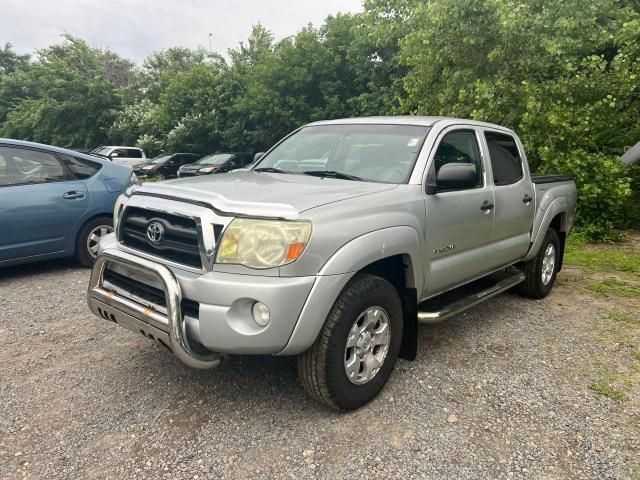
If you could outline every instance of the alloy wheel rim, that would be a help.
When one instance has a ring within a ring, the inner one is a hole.
[[[542,281],[544,285],[548,285],[552,278],[555,269],[556,253],[554,245],[550,243],[546,248],[544,254],[542,261]]]
[[[377,375],[387,356],[390,344],[390,325],[389,316],[385,310],[378,306],[373,306],[362,312],[357,318],[349,331],[344,354],[344,366],[346,375],[350,382],[358,385],[362,385],[370,381]]]
[[[114,231],[113,227],[106,225],[100,225],[95,228],[89,233],[86,246],[89,253],[92,258],[97,258],[99,242],[106,235]]]

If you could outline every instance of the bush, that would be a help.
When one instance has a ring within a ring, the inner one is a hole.
[[[555,173],[559,172],[573,176],[576,182],[578,193],[578,199],[576,217],[576,227],[592,241],[609,241],[612,228],[623,223],[631,194],[630,179],[627,175],[627,170],[615,157],[602,154],[591,154],[581,150],[563,154],[542,152],[541,164],[540,169],[542,173]]]

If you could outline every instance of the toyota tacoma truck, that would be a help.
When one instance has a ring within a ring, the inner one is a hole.
[[[295,355],[301,384],[314,399],[336,410],[354,410],[372,400],[386,383],[399,357],[410,360],[416,357],[418,324],[441,321],[513,287],[526,296],[539,299],[549,294],[562,263],[565,240],[574,223],[577,190],[571,178],[557,175],[531,176],[520,139],[512,130],[493,124],[449,118],[408,116],[359,118],[316,122],[299,128],[256,159],[250,167],[221,175],[190,178],[132,187],[117,200],[114,213],[115,233],[102,238],[88,291],[88,305],[96,316],[137,332],[165,346],[190,368],[216,368],[224,357],[234,355]]]

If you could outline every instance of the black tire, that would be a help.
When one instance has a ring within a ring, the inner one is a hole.
[[[548,229],[538,254],[532,259],[519,265],[525,276],[525,280],[517,286],[517,292],[522,295],[530,298],[541,299],[547,296],[553,288],[555,281],[562,252],[560,248],[560,241],[557,232],[552,229]],[[550,244],[555,250],[555,261],[553,267],[553,271],[550,279],[546,285],[543,281],[543,263],[546,251]]]
[[[397,291],[390,283],[379,277],[368,274],[357,274],[345,287],[334,304],[317,339],[310,349],[298,356],[297,361],[299,378],[306,391],[317,401],[333,409],[344,411],[353,410],[363,406],[376,397],[386,383],[396,363],[401,346],[403,323],[401,300]],[[348,378],[345,369],[345,349],[350,331],[358,317],[369,308],[378,306],[388,314],[389,330],[389,349],[377,372],[370,380],[363,384],[355,384]]]
[[[92,219],[85,224],[81,229],[78,234],[76,241],[75,256],[78,262],[87,267],[92,267],[95,261],[95,257],[88,248],[87,242],[90,234],[96,229],[103,226],[112,231],[113,219],[109,216],[100,216]]]

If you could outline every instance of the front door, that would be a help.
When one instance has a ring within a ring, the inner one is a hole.
[[[74,226],[89,204],[89,193],[84,183],[75,179],[56,156],[48,152],[26,148],[0,145],[0,261],[58,252],[65,249]]]
[[[478,177],[476,186],[462,190],[442,191],[435,194],[426,196],[426,246],[427,272],[425,296],[432,296],[478,277],[487,272],[490,267],[491,237],[494,217],[493,212],[494,199],[492,186],[487,182],[486,173],[480,151],[478,139],[479,132],[472,128],[458,128],[445,130],[441,135],[438,145],[429,162],[428,182],[435,178],[441,166],[451,162],[470,163],[476,166]]]

